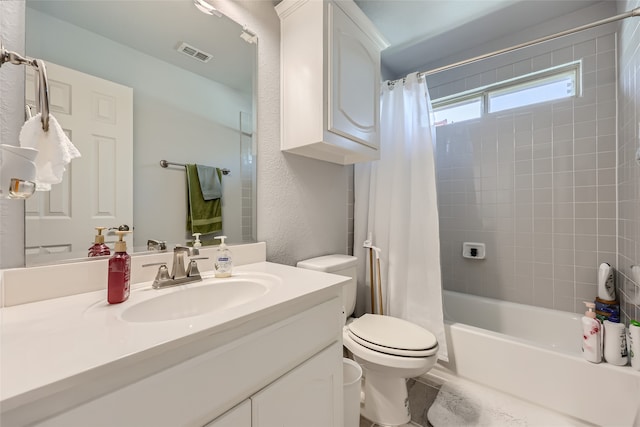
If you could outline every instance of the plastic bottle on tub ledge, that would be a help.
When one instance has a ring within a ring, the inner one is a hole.
[[[617,300],[616,294],[614,268],[609,264],[605,262],[600,264],[598,271],[597,288],[597,296],[595,299],[595,310],[597,319],[603,322],[606,320],[616,323],[620,323],[620,306]]]
[[[635,320],[631,320],[629,325],[627,339],[629,357],[630,359],[632,368],[640,372],[640,322]]]
[[[628,363],[627,339],[626,327],[621,323],[615,323],[609,320],[605,320],[603,323],[604,331],[604,358],[606,362],[614,365],[623,366]]]
[[[601,300],[610,301],[616,301],[616,295],[613,271],[613,269],[610,264],[604,262],[600,264],[598,274],[598,296]]]
[[[595,304],[590,302],[584,302],[587,308],[587,310],[581,320],[582,322],[583,335],[582,340],[582,347],[583,357],[588,361],[594,363],[601,363],[603,354],[602,338],[603,336],[602,325],[598,319],[596,319]]]

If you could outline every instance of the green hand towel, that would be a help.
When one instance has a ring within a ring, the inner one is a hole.
[[[197,168],[195,164],[186,164],[188,204],[187,221],[187,230],[193,233],[202,233],[203,235],[217,232],[222,230],[222,215],[221,198],[205,201],[202,192],[198,177]],[[216,169],[220,181],[222,176],[220,169]]]

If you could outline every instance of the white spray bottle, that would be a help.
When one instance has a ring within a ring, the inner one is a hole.
[[[600,264],[598,272],[598,284],[597,288],[598,298],[605,301],[616,301],[616,295],[614,282],[613,269],[610,264],[604,262]]]
[[[598,319],[596,319],[595,304],[590,302],[584,302],[587,308],[587,310],[581,320],[583,332],[582,346],[583,356],[587,361],[594,363],[600,363],[603,357],[602,338],[603,338],[602,325]]]

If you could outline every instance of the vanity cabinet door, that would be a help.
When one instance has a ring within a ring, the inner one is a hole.
[[[251,401],[248,399],[205,425],[204,427],[251,427]]]
[[[342,425],[343,418],[342,391],[342,347],[340,343],[335,343],[288,373],[251,398],[252,403],[253,427],[337,427]]]
[[[354,23],[340,7],[330,3],[329,8],[331,34],[329,42],[330,61],[329,78],[329,93],[328,130],[376,150],[379,146],[379,109],[380,57],[379,50],[369,37]]]

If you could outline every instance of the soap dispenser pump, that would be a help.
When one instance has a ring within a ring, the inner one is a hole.
[[[193,233],[192,236],[194,237],[193,248],[196,249],[200,249],[202,246],[200,239],[200,237],[201,233]]]
[[[105,227],[95,227],[97,234],[95,235],[94,244],[89,248],[88,253],[88,257],[107,256],[111,254],[108,246],[104,242],[104,236],[101,232],[107,228]]]
[[[228,248],[225,243],[226,236],[218,236],[214,238],[217,239],[222,240],[215,254],[214,259],[214,273],[215,277],[221,278],[230,277],[232,274],[232,268],[233,264],[232,259],[232,253]]]
[[[131,231],[116,231],[119,240],[115,243],[115,254],[109,259],[108,274],[108,304],[115,304],[122,303],[128,299],[130,292],[130,266],[131,264],[130,255],[126,252],[127,248],[126,241],[124,241],[124,235]]]

